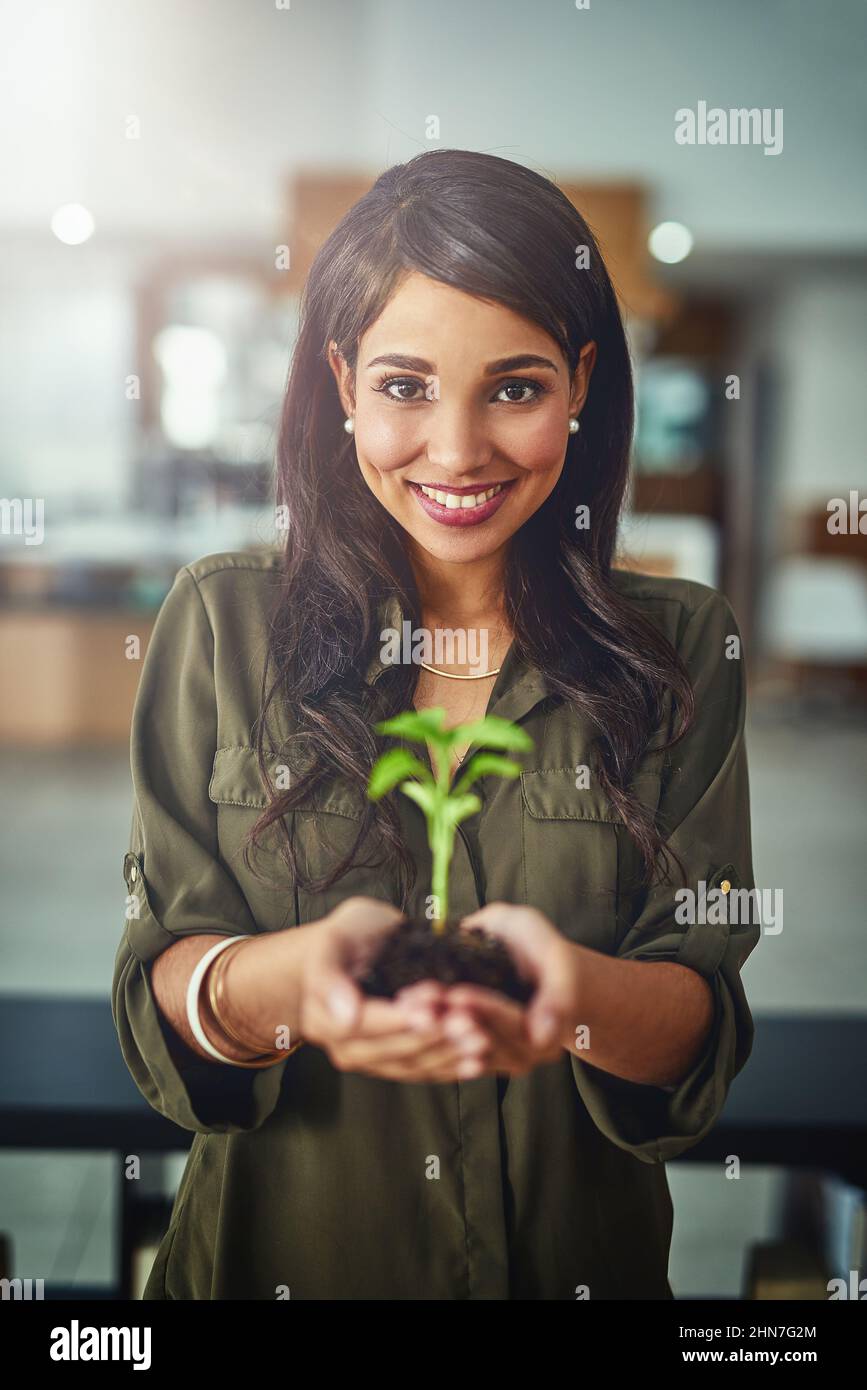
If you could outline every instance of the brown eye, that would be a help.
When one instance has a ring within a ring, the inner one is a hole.
[[[390,399],[398,401],[412,401],[420,398],[413,393],[420,391],[424,396],[424,384],[414,378],[404,377],[391,377],[386,379],[373,389],[385,395]]]
[[[437,399],[428,394],[425,383],[416,378],[392,376],[386,378],[372,389],[399,403],[415,403],[423,399]],[[541,382],[527,379],[520,379],[504,383],[499,389],[493,400],[498,403],[517,405],[530,405],[552,388]]]
[[[522,405],[531,403],[537,400],[549,389],[543,383],[529,380],[516,380],[503,384],[498,390],[496,399],[500,400],[504,403]],[[502,401],[502,393],[518,393],[508,395],[505,401]]]

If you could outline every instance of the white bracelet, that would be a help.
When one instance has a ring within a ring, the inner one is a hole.
[[[244,935],[226,938],[216,943],[204,953],[191,974],[186,997],[186,1007],[188,1023],[195,1039],[204,1050],[214,1059],[230,1065],[237,1065],[234,1061],[220,1053],[212,1044],[205,1034],[201,1024],[199,1013],[199,996],[202,982],[209,965],[219,953],[235,942],[247,939]]]

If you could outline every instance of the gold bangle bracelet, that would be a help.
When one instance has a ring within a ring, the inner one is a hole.
[[[238,949],[244,946],[247,942],[242,940],[235,943],[220,953],[208,971],[208,998],[212,1014],[217,1024],[229,1039],[248,1050],[254,1050],[254,1060],[236,1063],[236,1065],[252,1068],[261,1068],[275,1065],[284,1060],[303,1044],[301,1038],[289,1048],[274,1048],[263,1052],[255,1053],[255,1049],[258,1045],[242,1037],[229,1023],[225,1014],[226,1005],[225,992],[225,970],[230,956]]]
[[[239,1038],[227,1029],[224,1020],[215,1009],[214,984],[215,966],[219,963],[222,956],[230,954],[234,947],[228,947],[225,951],[221,952],[206,973],[208,1000],[213,1020],[227,1038],[239,1044],[249,1051],[252,1045],[246,1041]],[[281,1059],[275,1057],[273,1053],[264,1054],[256,1053],[252,1060],[245,1060],[232,1059],[231,1064],[246,1069],[260,1069],[272,1066]]]
[[[239,947],[244,945],[245,941],[239,941],[220,953],[208,973],[208,1001],[215,1021],[226,1037],[254,1054],[252,1059],[233,1063],[246,1068],[258,1069],[272,1066],[283,1059],[283,1054],[277,1054],[276,1049],[263,1052],[256,1050],[256,1045],[241,1037],[226,1021],[221,1006],[224,1002],[223,970],[225,966],[223,958],[229,956]],[[215,966],[222,964],[223,968],[218,971]]]

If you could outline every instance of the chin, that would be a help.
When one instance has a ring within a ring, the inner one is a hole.
[[[479,537],[470,539],[458,537],[454,539],[448,537],[442,538],[414,533],[412,538],[418,547],[436,559],[456,563],[469,563],[484,559],[499,550],[510,538],[512,532],[487,539]]]
[[[420,522],[417,516],[405,514],[402,508],[391,513],[404,532],[416,546],[430,554],[444,560],[466,561],[482,559],[496,552],[507,542],[523,522],[523,517],[517,526],[498,524],[481,524],[477,526],[447,527],[432,521],[428,523]]]

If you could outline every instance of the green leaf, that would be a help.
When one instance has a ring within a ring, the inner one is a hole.
[[[435,789],[430,785],[425,785],[415,782],[408,781],[401,784],[400,789],[404,794],[418,804],[430,822],[434,819],[436,800]]]
[[[450,731],[444,730],[443,723],[446,713],[444,708],[437,707],[421,711],[406,711],[390,719],[377,723],[374,727],[378,733],[398,737],[406,737],[412,741],[423,742],[427,741],[440,742],[451,737]]]
[[[378,801],[404,779],[410,776],[418,776],[424,781],[431,781],[430,770],[406,748],[396,748],[387,752],[378,759],[371,770],[368,785],[368,795],[371,800]]]
[[[535,743],[523,728],[508,720],[495,716],[488,716],[483,719],[460,726],[453,731],[457,742],[463,742],[474,745],[518,752],[530,751]]]
[[[451,827],[455,826],[468,817],[477,813],[482,807],[482,800],[476,794],[466,794],[458,796],[452,795],[442,805],[441,813],[444,824]]]
[[[489,753],[478,753],[472,756],[452,789],[452,795],[459,795],[467,790],[479,777],[487,775],[497,775],[513,779],[520,776],[520,766],[513,760]]]
[[[448,752],[456,742],[508,751],[525,752],[533,748],[534,742],[525,731],[511,721],[493,716],[449,729],[445,727],[446,710],[438,707],[424,711],[407,711],[375,725],[377,733],[431,745],[433,772],[404,747],[390,750],[374,763],[368,782],[368,796],[377,801],[395,786],[420,807],[427,821],[428,839],[432,853],[432,886],[443,917],[447,916],[449,870],[457,825],[482,809],[481,797],[466,790],[479,776],[492,775],[514,778],[520,775],[520,765],[513,760],[483,751],[472,756],[455,784],[449,789]]]

